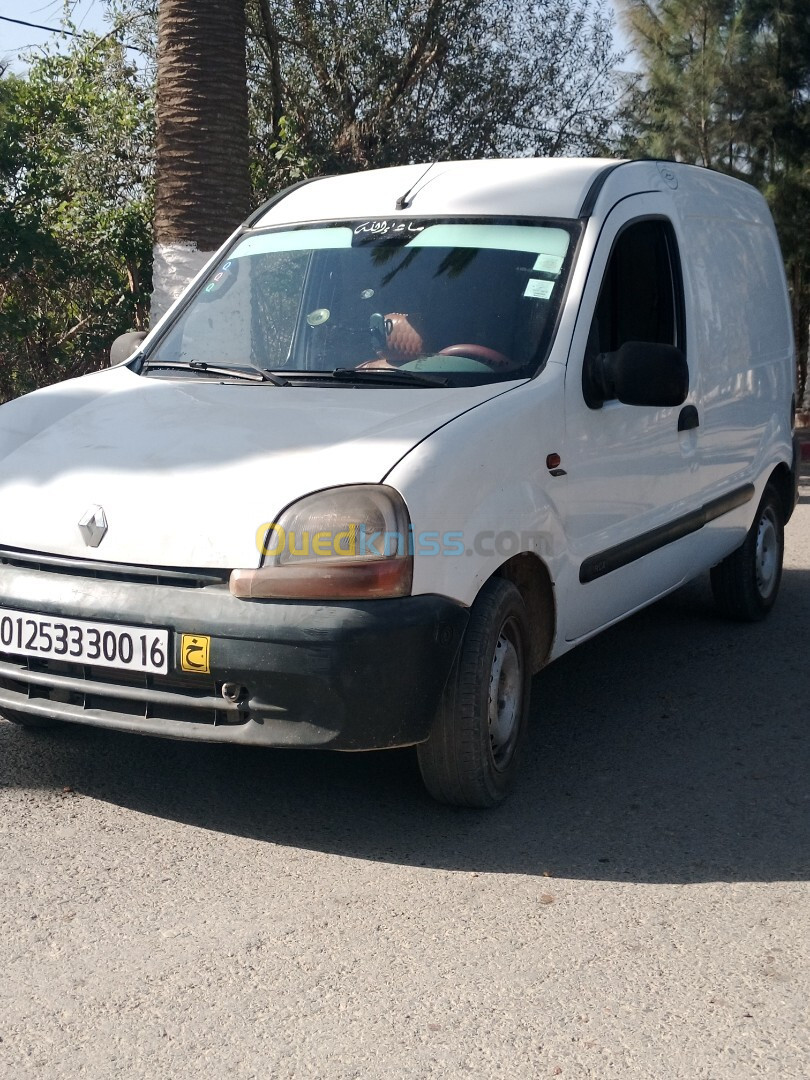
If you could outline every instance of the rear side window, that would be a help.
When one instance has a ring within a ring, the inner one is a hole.
[[[675,238],[671,225],[664,220],[652,219],[634,223],[625,228],[618,238],[611,253],[589,335],[587,350],[590,355],[615,351],[628,341],[673,345],[684,348],[682,290]]]

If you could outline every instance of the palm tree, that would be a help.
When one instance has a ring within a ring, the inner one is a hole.
[[[161,315],[186,284],[247,213],[250,205],[250,182],[248,164],[248,116],[245,55],[245,0],[159,0],[158,21],[156,177],[154,232],[154,288],[151,313],[153,322]]]

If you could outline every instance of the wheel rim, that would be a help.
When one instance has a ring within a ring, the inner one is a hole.
[[[774,590],[778,576],[779,562],[779,545],[778,532],[775,519],[772,511],[768,508],[762,516],[759,522],[756,541],[755,564],[756,583],[759,594],[763,599],[768,599]]]
[[[522,709],[523,685],[522,656],[518,634],[513,622],[509,620],[502,626],[495,646],[490,674],[488,712],[490,745],[494,764],[500,770],[506,768],[513,754],[519,733]]]

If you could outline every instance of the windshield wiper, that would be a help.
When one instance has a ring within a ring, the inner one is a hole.
[[[386,383],[390,385],[405,385],[448,386],[448,379],[400,368],[373,368],[365,369],[337,368],[330,373],[331,377],[342,381],[364,383]]]
[[[236,368],[212,365],[201,361],[175,361],[147,360],[140,370],[155,369],[170,369],[189,370],[217,376],[222,376],[254,382],[269,382],[277,386],[288,386],[289,382],[276,374],[266,370],[251,366],[251,371],[246,371],[240,368]]]

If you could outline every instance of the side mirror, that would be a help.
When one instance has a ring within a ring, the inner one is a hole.
[[[675,346],[642,342],[626,342],[615,352],[600,354],[587,361],[583,369],[583,391],[586,402],[591,408],[601,408],[605,401],[615,398],[625,404],[640,406],[674,407],[682,404],[688,395],[689,373],[684,353]]]
[[[113,366],[125,362],[137,349],[148,334],[144,331],[131,331],[121,335],[115,339],[110,349],[110,365]]]

